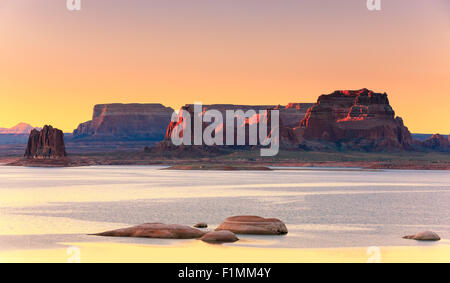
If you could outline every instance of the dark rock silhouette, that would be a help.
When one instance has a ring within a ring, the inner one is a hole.
[[[195,228],[208,228],[208,224],[204,222],[199,222],[201,223],[198,223],[192,226]]]
[[[24,156],[29,159],[60,159],[66,157],[67,155],[65,148],[64,139],[64,135],[62,131],[51,126],[45,125],[41,131],[34,129],[32,130],[29,137],[27,147]]]

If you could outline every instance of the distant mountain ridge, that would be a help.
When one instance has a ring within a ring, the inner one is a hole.
[[[40,128],[34,127],[29,124],[25,123],[20,123],[15,126],[10,128],[0,128],[0,134],[5,135],[28,135],[34,129],[40,130]]]

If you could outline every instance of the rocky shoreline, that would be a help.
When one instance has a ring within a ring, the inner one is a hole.
[[[216,165],[216,160],[205,161],[185,160],[133,160],[131,159],[117,160],[106,158],[74,157],[70,158],[58,159],[36,160],[20,158],[13,158],[9,157],[5,158],[0,158],[0,166],[46,167],[73,167],[96,166],[146,166],[150,165],[167,166],[164,170],[193,170],[206,171],[210,170],[227,171],[242,171],[251,170],[264,171],[277,170],[269,167],[314,168],[320,169],[323,168],[342,168],[342,170],[355,168],[369,170],[387,169],[398,170],[450,170],[450,162],[437,162],[433,161],[427,162],[395,162],[373,161],[368,162],[362,161],[351,161],[347,162],[335,161],[317,161],[305,162],[285,161],[261,162],[261,163],[246,161],[227,162],[222,165]]]
[[[327,167],[334,168],[356,168],[369,170],[388,169],[419,170],[450,170],[450,154],[445,152],[362,152],[358,151],[346,152],[336,152],[281,150],[278,156],[269,158],[260,157],[258,149],[238,149],[225,151],[221,155],[203,156],[179,156],[168,153],[163,155],[154,152],[130,151],[118,151],[103,153],[74,154],[68,151],[68,156],[60,158],[37,158],[21,157],[16,154],[4,156],[0,155],[0,165],[35,167],[71,167],[94,166],[122,166],[153,165],[173,167],[170,170],[267,170],[271,167],[294,167],[299,168],[304,167],[323,168]]]

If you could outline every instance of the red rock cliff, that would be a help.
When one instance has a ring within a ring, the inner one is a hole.
[[[337,143],[344,149],[362,149],[374,150],[397,149],[408,149],[412,143],[411,135],[407,128],[404,126],[401,118],[395,117],[395,113],[390,104],[386,93],[378,93],[365,89],[354,91],[336,91],[331,94],[320,96],[316,104],[309,109],[305,117],[301,123],[301,127],[305,129],[302,139]]]

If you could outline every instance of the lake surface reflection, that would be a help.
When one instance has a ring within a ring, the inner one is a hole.
[[[402,240],[401,236],[425,230],[433,230],[439,234],[445,244],[450,237],[450,171],[369,170],[299,170],[251,171],[182,171],[164,170],[156,166],[105,166],[74,168],[26,168],[1,166],[0,171],[0,251],[57,248],[61,243],[76,242],[106,242],[158,245],[172,245],[174,240],[99,238],[86,234],[149,222],[173,223],[191,225],[198,222],[207,222],[212,229],[228,216],[239,215],[254,215],[279,218],[287,224],[289,235],[276,237],[258,236],[239,236],[242,240],[232,245],[265,248],[319,248],[418,245],[415,241]],[[433,243],[420,243],[419,245],[433,245]]]

